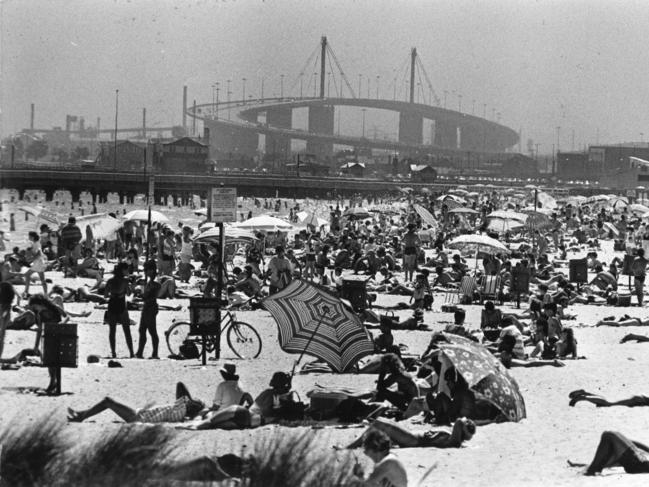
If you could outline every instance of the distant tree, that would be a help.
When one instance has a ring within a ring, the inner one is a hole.
[[[52,155],[54,158],[60,162],[65,162],[69,161],[70,157],[69,153],[63,148],[61,147],[57,147],[52,150]]]
[[[49,147],[46,141],[38,139],[33,141],[30,145],[28,145],[25,152],[28,159],[37,160],[48,155]]]
[[[78,161],[86,159],[88,159],[90,155],[90,150],[86,147],[81,146],[77,146],[72,152],[70,156],[71,160]]]

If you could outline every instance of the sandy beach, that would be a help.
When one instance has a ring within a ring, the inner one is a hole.
[[[475,486],[559,486],[647,485],[646,475],[625,475],[621,469],[612,469],[597,477],[583,477],[578,469],[567,466],[567,459],[584,463],[591,461],[602,430],[615,430],[640,441],[649,442],[649,410],[642,408],[597,408],[587,402],[568,407],[568,392],[577,389],[585,389],[614,399],[647,392],[646,374],[649,370],[649,344],[619,344],[620,338],[628,333],[649,334],[649,329],[640,327],[609,328],[592,326],[602,317],[627,315],[647,318],[647,308],[574,305],[566,310],[578,318],[564,323],[574,328],[583,360],[566,360],[566,367],[516,368],[510,370],[518,382],[526,402],[527,418],[518,423],[506,423],[479,427],[475,436],[464,448],[447,450],[414,448],[394,450],[407,467],[410,485],[414,485],[435,464],[434,470],[422,485]],[[221,377],[218,371],[224,362],[235,362],[243,384],[254,396],[266,386],[274,370],[291,370],[295,357],[279,349],[276,324],[267,311],[238,311],[238,318],[254,326],[262,337],[263,348],[258,360],[239,360],[223,342],[221,359],[202,366],[198,360],[179,361],[168,359],[166,345],[161,341],[161,361],[129,359],[121,331],[117,335],[118,355],[123,368],[108,368],[108,327],[102,324],[103,310],[94,309],[94,304],[72,303],[65,306],[72,311],[93,311],[89,317],[71,319],[79,325],[79,368],[62,370],[63,395],[56,397],[36,396],[27,389],[47,385],[47,371],[40,367],[23,367],[19,370],[0,370],[0,422],[2,426],[14,421],[33,421],[44,415],[51,415],[65,422],[67,407],[86,408],[107,395],[138,408],[151,403],[166,403],[173,397],[176,380],[184,382],[195,396],[209,402]],[[277,433],[280,427],[271,425],[242,431],[177,431],[177,440],[183,444],[182,457],[240,452],[261,436]],[[296,375],[292,384],[303,400],[315,384],[369,389],[374,387],[375,375],[333,374]],[[66,430],[74,441],[82,441],[107,430],[119,427],[118,418],[108,411],[81,424],[67,424]],[[346,444],[363,432],[365,425],[344,428],[329,424],[316,430],[322,450]],[[18,229],[10,235],[7,251],[15,244],[24,247],[26,231],[33,229],[34,219],[25,222],[23,214],[12,205],[4,203],[2,227],[8,229],[8,213],[15,212]],[[432,332],[394,331],[396,341],[408,345],[410,353],[420,354],[428,344]],[[157,318],[160,337],[173,321],[188,319],[187,300],[173,299],[161,303],[184,306],[181,311],[161,311]],[[424,322],[434,330],[440,330],[453,319],[451,314],[438,311],[444,302],[444,294],[436,294],[432,311],[426,312]],[[7,332],[4,356],[33,345],[33,332]],[[191,209],[157,209],[167,213],[173,224],[184,218],[192,218]],[[481,305],[465,306],[468,325],[479,327]],[[54,280],[73,287],[92,281],[85,279],[64,279],[59,272],[46,274]],[[409,298],[379,294],[377,305],[393,305]],[[601,261],[610,262],[614,255],[611,241],[605,241],[600,256]],[[99,364],[86,364],[88,354],[97,354],[102,358]],[[424,430],[426,426],[409,420],[411,430]],[[411,310],[394,312],[402,318],[410,316]],[[138,323],[140,312],[131,312],[131,318]],[[516,308],[508,302],[502,311]],[[569,253],[569,258],[582,256]]]

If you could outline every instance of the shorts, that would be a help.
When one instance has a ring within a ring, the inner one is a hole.
[[[404,254],[403,257],[403,264],[406,269],[414,269],[416,266],[416,254]]]
[[[618,462],[624,468],[625,472],[632,474],[649,473],[649,460],[645,456],[636,446],[628,449],[623,453]]]

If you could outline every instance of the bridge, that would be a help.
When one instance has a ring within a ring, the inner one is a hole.
[[[327,54],[335,58],[327,43],[327,38],[323,37],[321,43],[320,96],[302,97],[289,97],[245,99],[245,86],[242,100],[222,102],[218,99],[188,108],[185,94],[183,113],[202,121],[205,127],[209,129],[210,145],[219,153],[235,153],[252,157],[257,153],[259,135],[265,135],[265,153],[287,156],[291,154],[291,140],[306,140],[307,152],[315,154],[321,159],[331,158],[334,144],[355,147],[389,150],[412,156],[429,154],[448,157],[457,157],[468,152],[484,154],[486,160],[490,153],[502,153],[516,144],[519,138],[517,132],[501,124],[459,111],[433,106],[432,85],[429,103],[415,103],[415,79],[423,67],[413,47],[410,58],[410,84],[409,101],[396,101],[396,84],[394,100],[379,99],[377,89],[377,99],[357,97],[341,70],[339,97],[325,97],[325,83]],[[387,110],[398,113],[398,140],[380,140],[346,134],[334,134],[335,109],[343,106],[365,109]],[[293,109],[308,108],[308,130],[300,130],[292,127]],[[423,133],[426,120],[432,131],[430,143],[424,143]],[[342,97],[344,80],[352,97]],[[260,122],[260,116],[265,116],[265,122]]]
[[[237,188],[238,195],[242,196],[299,198],[312,197],[330,197],[334,194],[350,196],[357,193],[366,194],[383,194],[398,191],[400,186],[420,186],[405,182],[386,181],[375,179],[360,179],[325,177],[300,177],[281,174],[247,173],[228,173],[224,172],[203,175],[191,174],[155,174],[154,197],[157,202],[161,202],[169,196],[187,201],[195,194],[206,196],[208,188],[221,186]],[[48,169],[0,168],[0,187],[17,189],[21,197],[27,189],[39,189],[45,191],[47,200],[51,200],[56,190],[67,190],[71,192],[73,200],[77,201],[81,192],[88,192],[100,201],[106,201],[108,193],[118,193],[122,202],[131,202],[137,194],[147,194],[151,175],[145,172],[137,173],[120,173],[93,170],[81,171]],[[440,185],[440,189],[450,188],[450,184]]]

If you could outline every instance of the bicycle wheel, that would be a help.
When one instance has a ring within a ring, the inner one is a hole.
[[[190,322],[175,322],[165,333],[166,341],[169,351],[173,355],[181,355],[180,348],[184,341],[189,338],[190,326]],[[198,342],[197,346],[201,344]]]
[[[227,333],[227,343],[234,353],[240,358],[255,358],[259,356],[262,346],[261,338],[255,329],[250,325],[244,322],[236,321],[229,326]]]

